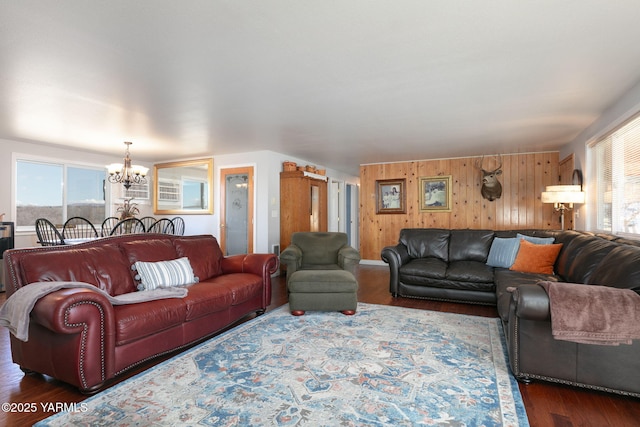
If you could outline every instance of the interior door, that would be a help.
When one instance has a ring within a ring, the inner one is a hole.
[[[249,253],[253,253],[253,202],[254,198],[253,175],[253,167],[242,167],[238,168],[221,169],[221,189],[222,207],[220,215],[221,227],[221,249],[225,255],[231,255]]]

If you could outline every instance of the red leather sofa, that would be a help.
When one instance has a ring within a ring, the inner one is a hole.
[[[130,267],[137,261],[154,262],[187,257],[199,282],[189,286],[186,297],[164,299],[125,305],[112,305],[104,295],[87,288],[62,289],[48,294],[36,302],[30,317],[28,341],[23,342],[11,336],[12,359],[23,371],[45,374],[75,386],[84,393],[95,393],[112,379],[149,359],[183,348],[212,335],[251,313],[263,314],[271,300],[271,276],[278,268],[278,258],[272,254],[254,254],[223,256],[216,239],[211,235],[175,236],[154,234],[109,237],[77,245],[29,248],[6,251],[4,258],[7,299],[22,286],[41,281],[76,281],[90,283],[114,296],[137,291],[136,272]]]

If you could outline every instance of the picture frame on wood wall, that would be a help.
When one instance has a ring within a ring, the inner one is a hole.
[[[384,180],[376,180],[376,214],[402,214],[406,213],[406,179],[388,179]]]
[[[442,212],[451,212],[452,208],[452,175],[442,175],[444,176],[419,177],[419,199],[421,211]]]

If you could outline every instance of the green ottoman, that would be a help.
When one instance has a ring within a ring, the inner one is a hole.
[[[353,274],[344,270],[297,270],[290,276],[287,284],[288,288],[290,312],[297,316],[303,315],[306,311],[340,311],[347,315],[355,314],[357,307],[357,294],[358,284]]]

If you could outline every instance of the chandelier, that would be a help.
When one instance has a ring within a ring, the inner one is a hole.
[[[148,168],[138,165],[132,165],[130,157],[129,147],[133,143],[127,141],[123,143],[126,145],[125,156],[123,160],[125,164],[115,163],[106,166],[109,173],[108,181],[112,183],[122,183],[127,190],[131,187],[132,184],[143,184],[147,182],[145,178],[148,171]]]

